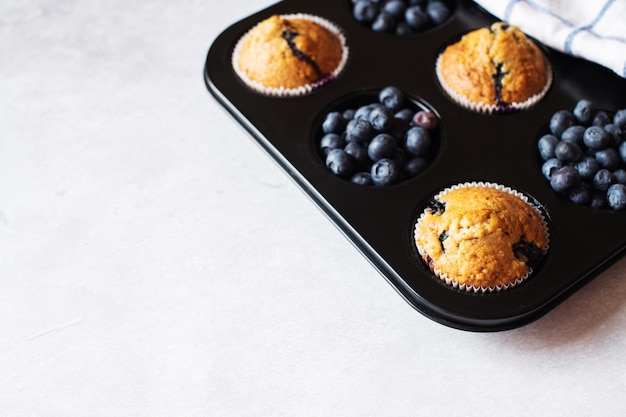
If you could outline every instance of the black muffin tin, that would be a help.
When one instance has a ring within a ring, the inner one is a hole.
[[[560,109],[572,109],[580,98],[590,99],[600,108],[612,110],[626,107],[626,81],[603,67],[544,48],[554,70],[554,83],[545,98],[529,110],[504,115],[482,115],[463,108],[451,101],[441,89],[435,77],[435,60],[441,49],[468,31],[488,25],[497,19],[469,0],[450,1],[454,10],[450,19],[442,25],[422,33],[404,37],[374,32],[352,18],[351,1],[321,0],[287,0],[273,5],[234,24],[220,34],[209,50],[204,70],[205,82],[210,92],[379,271],[406,301],[427,317],[451,327],[476,331],[495,331],[515,328],[537,319],[621,257],[626,252],[626,212],[593,209],[573,204],[555,193],[543,177],[536,143],[554,112]],[[550,249],[542,264],[526,282],[508,290],[491,293],[470,293],[451,288],[435,278],[417,254],[413,239],[414,223],[430,199],[443,188],[467,181],[482,181],[502,184],[523,192],[539,203],[547,215],[551,236]],[[396,185],[381,187],[357,185],[331,175],[318,152],[321,119],[327,111],[374,98],[377,91],[389,84],[400,88],[410,97],[435,111],[441,121],[438,151],[429,168],[414,178]],[[306,13],[320,16],[337,24],[345,34],[350,53],[345,69],[335,80],[310,94],[287,98],[265,96],[246,87],[231,68],[231,54],[239,38],[254,25],[273,14]]]

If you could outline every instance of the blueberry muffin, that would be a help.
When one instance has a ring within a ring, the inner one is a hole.
[[[516,26],[497,21],[488,28],[481,28],[468,33],[457,42],[448,46],[439,57],[437,63],[437,75],[443,88],[457,103],[476,111],[490,113],[525,109],[533,105],[543,97],[551,84],[552,76],[551,68],[541,49]]]
[[[345,44],[345,38],[339,30],[329,22],[316,16],[300,14],[274,15],[260,22],[244,35],[236,45],[232,59],[235,71],[246,84],[257,91],[272,95],[294,95],[306,93],[332,80],[342,69],[347,58],[347,48]]]
[[[540,211],[530,204],[525,196],[506,187],[488,183],[469,183],[456,186],[439,193],[430,203],[417,222],[414,237],[419,254],[436,276],[453,286],[469,291],[490,291],[507,289],[524,281],[543,257],[548,249],[549,239],[545,220]]]

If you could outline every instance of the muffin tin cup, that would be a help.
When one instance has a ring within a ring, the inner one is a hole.
[[[436,75],[436,60],[442,46],[451,39],[476,28],[487,26],[497,20],[470,1],[454,1],[454,14],[442,25],[419,34],[402,37],[374,32],[353,19],[349,2],[322,0],[285,0],[243,19],[224,30],[211,45],[204,65],[204,78],[209,92],[251,135],[254,140],[309,197],[410,305],[430,319],[454,328],[475,331],[498,331],[519,327],[540,317],[626,253],[626,212],[602,211],[575,205],[553,191],[543,177],[536,143],[554,111],[572,108],[581,97],[591,100],[600,108],[613,109],[626,108],[626,80],[595,64],[551,51],[550,58],[553,71],[553,85],[542,99],[529,109],[513,113],[490,115],[477,113],[455,103],[439,85]],[[521,285],[500,292],[470,293],[452,288],[436,278],[420,258],[414,243],[413,233],[415,222],[437,192],[455,184],[479,181],[505,184],[530,196],[546,215],[551,238],[550,249],[540,268]],[[385,187],[356,185],[335,176],[327,170],[318,152],[320,121],[325,111],[358,94],[380,89],[389,85],[395,86],[435,111],[440,118],[438,150],[428,168],[413,179]],[[334,80],[306,95],[291,97],[270,96],[253,91],[244,84],[230,65],[230,57],[238,40],[254,25],[273,14],[306,13],[327,18],[340,28],[350,48],[350,55],[343,70]]]

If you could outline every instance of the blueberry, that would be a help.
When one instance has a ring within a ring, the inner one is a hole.
[[[611,123],[611,117],[604,111],[598,111],[593,119],[592,124],[594,126],[599,126],[601,127],[606,125],[607,124]]]
[[[347,109],[343,111],[342,115],[346,121],[347,122],[353,119],[355,115],[356,111],[353,109]]]
[[[583,154],[579,146],[574,143],[565,141],[561,141],[556,144],[554,151],[556,157],[560,160],[567,163],[570,162],[574,162],[579,161]]]
[[[591,194],[590,187],[585,183],[581,183],[573,186],[568,192],[568,197],[570,201],[577,204],[586,205],[591,201]]]
[[[419,6],[411,6],[406,9],[405,14],[405,20],[408,25],[415,30],[424,30],[429,26],[430,20],[429,16],[423,8]]]
[[[339,148],[343,148],[345,145],[345,139],[340,135],[336,133],[328,133],[323,136],[320,142],[320,148],[326,156],[330,150]]]
[[[556,137],[560,138],[561,134],[569,127],[575,124],[576,122],[575,116],[570,112],[566,110],[560,110],[553,114],[550,121],[550,130]]]
[[[398,118],[404,120],[407,124],[411,122],[413,118],[414,112],[414,111],[409,108],[403,108],[395,113],[393,117]]]
[[[378,4],[373,1],[369,0],[360,0],[354,3],[353,12],[354,19],[358,21],[367,23],[373,22],[379,10]]]
[[[404,106],[405,100],[404,94],[401,90],[396,87],[389,86],[382,89],[379,94],[378,98],[380,103],[393,112],[397,112]]]
[[[333,174],[344,177],[350,176],[352,174],[354,167],[354,162],[351,156],[346,153],[343,149],[331,149],[326,158],[326,165]]]
[[[626,164],[626,141],[625,141],[621,143],[618,149],[618,152],[622,161],[622,162]]]
[[[404,170],[405,174],[409,177],[413,177],[422,172],[429,164],[428,159],[421,157],[414,157],[409,159],[404,166]]]
[[[356,109],[353,119],[361,119],[369,121],[369,116],[371,112],[373,109],[382,106],[378,103],[374,103],[362,106]]]
[[[572,125],[562,132],[561,136],[561,140],[575,143],[580,146],[584,145],[583,137],[586,130],[585,126],[577,125]]]
[[[393,128],[394,122],[394,118],[393,114],[391,110],[385,106],[375,107],[370,113],[369,116],[369,121],[371,125],[376,131],[381,132],[387,131]]]
[[[389,14],[385,12],[380,12],[375,18],[371,25],[371,29],[376,32],[387,33],[391,33],[395,32],[396,23],[393,17]]]
[[[618,169],[620,165],[620,158],[618,152],[613,148],[608,148],[595,152],[595,158],[599,163],[601,167],[606,169],[613,170]]]
[[[437,127],[438,123],[438,118],[433,112],[425,110],[420,111],[416,112],[412,120],[413,126],[421,127],[427,130],[432,130]]]
[[[554,172],[555,172],[564,166],[562,162],[559,159],[555,158],[551,158],[542,164],[542,168],[541,169],[544,176],[547,180],[550,180]]]
[[[413,127],[407,131],[404,144],[406,151],[415,156],[425,156],[429,153],[431,144],[431,140],[428,131],[423,128],[419,127]]]
[[[591,101],[583,99],[576,104],[574,108],[573,113],[577,120],[582,124],[590,125],[593,120],[596,111],[595,107]]]
[[[380,186],[389,185],[395,183],[399,179],[400,175],[400,170],[396,162],[391,159],[386,158],[375,162],[372,166],[371,171],[371,175],[374,185]]]
[[[624,138],[624,132],[616,125],[611,123],[604,126],[604,130],[609,134],[610,138],[610,142],[609,146],[616,148],[620,145]]]
[[[606,195],[608,206],[615,210],[622,210],[626,209],[626,185],[622,184],[612,184],[608,189]]]
[[[569,165],[566,165],[554,172],[550,180],[550,184],[554,191],[558,192],[562,192],[566,191],[580,182],[580,176],[577,170],[573,167]]]
[[[593,179],[593,188],[598,191],[606,191],[611,185],[615,183],[615,178],[613,174],[609,170],[605,169],[600,169],[596,174]]]
[[[341,133],[346,129],[347,122],[342,113],[338,112],[329,112],[325,118],[322,124],[322,128],[325,133]]]
[[[554,135],[550,134],[546,134],[539,139],[538,144],[538,148],[541,158],[545,161],[551,158],[555,158],[554,150],[559,141]]]
[[[353,141],[347,143],[344,148],[344,151],[352,157],[358,166],[364,166],[370,162],[368,155],[367,148],[358,142]]]
[[[397,149],[397,144],[395,139],[389,134],[381,133],[373,138],[369,145],[367,150],[369,158],[376,161],[386,158],[391,158],[395,153]]]
[[[626,169],[621,168],[614,171],[613,170],[613,174],[617,183],[625,184],[626,186]]]
[[[611,141],[611,138],[609,134],[603,127],[597,126],[591,126],[586,129],[583,136],[583,140],[585,145],[589,148],[595,150],[599,150],[608,147]]]
[[[430,1],[426,7],[426,11],[431,21],[436,25],[438,25],[442,23],[449,17],[450,13],[448,6],[444,3],[440,1]]]
[[[360,185],[373,185],[371,174],[367,172],[360,172],[353,175],[350,180],[353,183]]]
[[[399,36],[407,36],[413,34],[413,30],[412,29],[406,22],[402,21],[397,23],[396,27],[395,34]]]
[[[626,109],[623,109],[616,112],[613,118],[613,123],[619,127],[623,130],[626,130]]]
[[[387,13],[397,20],[403,19],[406,8],[407,7],[404,1],[400,0],[390,0],[383,5],[383,11]]]
[[[363,143],[369,141],[374,135],[374,130],[370,123],[366,120],[359,119],[355,118],[348,122],[346,129],[346,141],[354,141]]]
[[[591,157],[585,157],[575,165],[582,179],[588,181],[592,180],[596,173],[601,168],[599,162],[595,158]]]
[[[603,209],[607,207],[606,198],[606,193],[604,192],[593,192],[589,204],[589,206],[595,209]]]

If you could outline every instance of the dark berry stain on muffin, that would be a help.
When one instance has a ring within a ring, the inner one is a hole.
[[[503,64],[501,63],[494,63],[494,67],[495,65],[496,72],[493,76],[494,81],[495,95],[496,104],[500,106],[504,105],[505,103],[502,96],[503,84],[502,82],[504,78],[508,73],[502,70]]]
[[[446,251],[444,246],[444,242],[449,236],[448,232],[444,230],[439,236],[439,240],[441,247],[442,250],[445,254]]]
[[[294,40],[299,34],[296,30],[292,28],[287,25],[286,29],[283,31],[282,35],[289,47],[295,57],[311,66],[317,75],[318,79],[322,79],[326,76],[320,68],[318,64],[309,56],[298,49],[297,45],[295,44]]]
[[[445,211],[446,206],[445,203],[435,199],[433,199],[428,203],[426,208],[428,212],[434,215],[442,215]]]
[[[522,240],[513,245],[513,248],[512,248],[516,258],[526,263],[529,267],[533,268],[537,266],[545,253],[533,242],[529,242]]]

